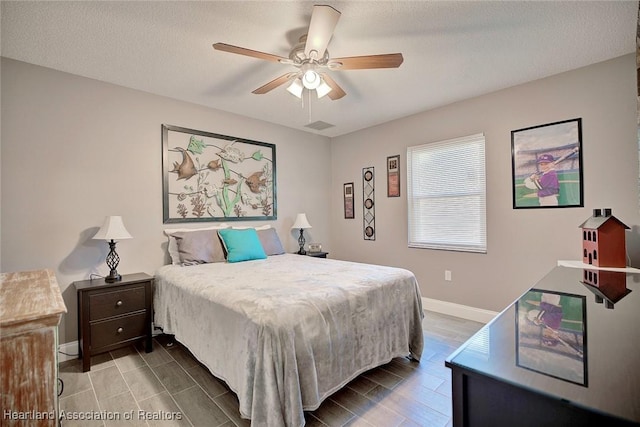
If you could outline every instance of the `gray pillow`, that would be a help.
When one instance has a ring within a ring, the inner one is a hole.
[[[277,233],[274,228],[268,228],[266,229],[257,230],[258,237],[261,243],[265,253],[269,256],[274,255],[284,254],[285,252]]]
[[[223,248],[218,235],[217,230],[197,230],[199,231],[177,232],[173,234],[176,240],[180,261],[183,266],[198,264],[220,262],[225,262],[225,258]]]

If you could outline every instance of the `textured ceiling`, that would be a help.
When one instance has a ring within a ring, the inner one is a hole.
[[[138,2],[98,1],[62,2],[1,1],[1,52],[2,56],[206,106],[310,132],[333,137],[429,109],[634,52],[638,1],[455,2],[443,1],[331,1],[317,4],[329,4],[343,13],[328,48],[332,57],[402,52],[405,62],[397,69],[331,71],[332,77],[348,94],[335,102],[327,98],[302,102],[280,87],[262,96],[250,92],[294,67],[214,50],[211,45],[217,41],[283,56],[308,28],[313,2],[266,1]],[[304,126],[319,120],[335,126],[319,131]]]

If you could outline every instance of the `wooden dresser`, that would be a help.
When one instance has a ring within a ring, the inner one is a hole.
[[[0,426],[58,426],[57,368],[57,328],[63,313],[67,312],[54,272],[49,269],[0,274],[0,375],[2,410],[0,417]]]

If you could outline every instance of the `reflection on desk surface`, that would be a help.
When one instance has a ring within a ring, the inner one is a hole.
[[[583,269],[583,278],[582,282],[595,296],[595,303],[602,304],[608,309],[613,309],[616,303],[628,295],[632,291],[626,287],[626,273],[614,271]]]
[[[517,339],[516,344],[516,362],[517,366],[567,381],[587,386],[586,333],[586,323],[585,300],[584,296],[544,290],[532,289],[516,302]]]

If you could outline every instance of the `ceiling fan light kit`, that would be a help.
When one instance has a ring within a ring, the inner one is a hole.
[[[346,92],[326,73],[318,70],[337,71],[360,69],[391,68],[398,68],[404,60],[401,53],[347,57],[331,59],[327,47],[340,17],[341,13],[332,7],[325,5],[314,5],[307,35],[300,37],[299,42],[291,50],[288,58],[218,42],[213,45],[214,49],[294,66],[298,68],[298,72],[289,72],[256,89],[251,93],[258,94],[264,94],[282,85],[291,81],[286,90],[300,99],[304,89],[315,90],[319,99],[328,94],[331,100],[336,100],[345,96]]]
[[[296,77],[287,88],[287,91],[298,98],[302,98],[302,93],[305,88],[310,91],[315,90],[318,98],[319,99],[330,93],[332,89],[323,79],[320,75],[314,72],[316,74],[309,78],[308,79],[304,73],[301,77]]]

